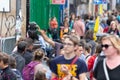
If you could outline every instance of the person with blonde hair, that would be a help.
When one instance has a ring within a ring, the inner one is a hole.
[[[102,48],[102,49],[106,57],[105,59],[98,62],[95,68],[94,73],[94,77],[95,79],[93,80],[120,80],[120,75],[119,77],[120,71],[120,38],[119,38],[114,35],[108,35],[106,36],[101,39],[102,45],[101,44]]]
[[[110,25],[107,33],[117,35],[119,37],[120,37],[119,28],[118,30],[117,23],[114,21],[112,21]]]

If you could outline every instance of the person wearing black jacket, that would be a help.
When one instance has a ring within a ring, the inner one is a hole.
[[[10,69],[9,64],[9,55],[5,53],[1,52],[0,53],[0,69],[2,70],[0,76],[0,80],[17,80],[17,78],[13,71]]]

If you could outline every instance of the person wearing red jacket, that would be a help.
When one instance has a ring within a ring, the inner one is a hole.
[[[101,53],[102,49],[101,45],[99,44],[97,44],[96,49],[96,50],[95,54],[94,54],[89,58],[87,66],[88,66],[88,70],[90,73],[90,80],[93,80],[93,68],[96,57]]]

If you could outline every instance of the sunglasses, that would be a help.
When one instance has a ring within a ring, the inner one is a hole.
[[[103,44],[101,45],[102,49],[103,47],[107,49],[110,45],[111,46],[113,45]]]

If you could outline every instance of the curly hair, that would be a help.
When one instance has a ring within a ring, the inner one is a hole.
[[[39,48],[40,49],[35,50],[34,53],[33,60],[41,60],[42,59],[44,55],[44,51],[43,50]]]

